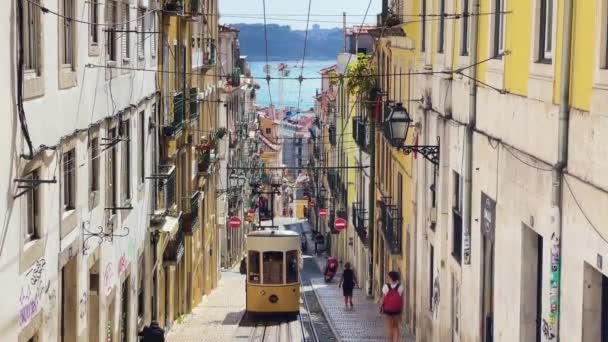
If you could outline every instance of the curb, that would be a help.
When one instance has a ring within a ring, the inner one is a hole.
[[[326,318],[330,328],[332,332],[336,338],[338,342],[342,342],[342,339],[335,328],[335,327],[330,315],[328,315],[323,303],[320,299],[316,289],[315,288],[313,281],[311,279],[311,287],[316,298],[323,313]]]

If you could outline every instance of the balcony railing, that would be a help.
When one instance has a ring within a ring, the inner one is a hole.
[[[179,222],[179,226],[176,234],[169,240],[164,252],[163,257],[163,261],[166,263],[176,263],[180,260],[184,253],[184,235],[183,224],[180,216]]]
[[[198,227],[199,215],[199,204],[201,192],[197,191],[191,197],[187,197],[183,199],[182,206],[182,210],[187,213],[182,215],[183,219],[183,225],[184,231],[187,235],[191,235]]]
[[[198,89],[196,88],[191,88],[190,91],[190,100],[189,98],[190,106],[190,119],[198,117],[199,113],[198,108]]]
[[[390,204],[390,198],[384,198],[380,203],[382,225],[382,229],[386,243],[390,250],[391,254],[400,255],[402,252],[402,225],[403,221],[399,209],[395,206]]]
[[[355,117],[353,120],[353,139],[362,150],[368,152],[370,144],[370,126],[368,121],[360,117]]]
[[[183,126],[185,101],[184,95],[181,91],[173,96],[173,112],[172,119],[170,124],[163,127],[163,135],[169,137],[178,135],[181,130]]]
[[[353,203],[352,208],[352,215],[353,225],[359,237],[363,244],[367,244],[368,240],[367,221],[366,215],[367,213],[361,203]]]
[[[163,186],[163,190],[165,202],[165,207],[166,209],[170,209],[174,207],[176,203],[175,197],[176,187],[175,172],[172,172],[169,176],[165,181]]]

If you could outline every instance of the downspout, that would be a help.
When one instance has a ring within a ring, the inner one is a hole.
[[[570,83],[571,79],[572,39],[573,0],[565,0],[564,4],[563,27],[560,90],[559,122],[558,131],[558,159],[556,164],[553,168],[553,174],[552,213],[555,224],[554,231],[556,238],[552,238],[551,257],[551,288],[550,293],[556,294],[549,298],[550,305],[549,318],[548,322],[557,336],[557,341],[560,341],[559,326],[559,318],[561,290],[560,288],[561,258],[562,247],[561,240],[563,230],[562,213],[563,204],[562,200],[564,173],[567,165],[568,155],[569,120],[570,108]],[[556,308],[551,312],[552,307]],[[555,271],[552,270],[557,266]]]
[[[473,67],[468,70],[471,81],[469,89],[469,114],[466,129],[465,154],[464,197],[465,219],[464,225],[463,252],[464,265],[470,265],[471,261],[471,228],[472,206],[472,192],[473,148],[473,135],[476,123],[476,118],[477,106],[476,102],[477,94],[477,82],[473,81],[477,78],[477,67]],[[470,64],[475,65],[478,61],[478,35],[479,25],[478,16],[480,5],[480,0],[475,0],[473,4],[471,19],[471,35]]]

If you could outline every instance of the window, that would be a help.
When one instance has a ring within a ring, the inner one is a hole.
[[[123,144],[122,159],[123,181],[123,188],[122,186],[123,194],[123,201],[128,201],[131,197],[131,162],[130,139],[130,120],[126,120],[122,122],[122,138]]]
[[[266,128],[265,132],[267,133],[265,134],[271,134],[271,128]]]
[[[447,0],[440,0],[439,15],[440,16],[439,23],[439,32],[438,43],[437,52],[439,53],[443,53],[444,51],[445,39],[445,1]]]
[[[492,57],[496,59],[501,59],[504,51],[504,24],[505,0],[494,0],[493,19],[493,23],[492,30],[493,28],[492,45]]]
[[[248,281],[251,283],[260,284],[260,253],[257,251],[249,251],[248,256],[248,268],[247,266],[248,274]],[[203,204],[203,210],[205,207]]]
[[[99,190],[99,178],[100,166],[99,168],[100,163],[99,158],[100,158],[99,147],[99,142],[97,137],[91,139],[90,146],[90,171],[89,176],[90,174],[90,178],[89,190],[92,192]]]
[[[540,0],[541,2],[539,26],[539,33],[538,62],[550,64],[552,59],[552,43],[553,21],[552,23],[553,15],[553,0]]]
[[[66,211],[75,209],[76,181],[76,169],[75,150],[73,149],[63,154],[63,195],[63,199],[64,209]]]
[[[283,284],[283,252],[263,252],[263,284]]]
[[[144,290],[145,285],[144,272],[144,259],[141,255],[138,262],[139,267],[138,268],[138,279],[139,285],[137,291],[137,315],[140,320],[144,318],[145,301]]]
[[[106,53],[108,61],[117,61],[116,54],[116,27],[115,23],[117,22],[117,2],[114,0],[106,0],[106,24],[107,22],[105,45],[106,43]]]
[[[397,201],[396,206],[397,204],[397,208],[399,215],[397,216],[401,217],[401,213],[403,212],[402,208],[403,202],[403,179],[402,175],[399,171],[397,174],[397,190],[396,188],[397,194],[396,199]]]
[[[25,73],[32,73],[39,77],[41,73],[41,29],[40,8],[37,6],[40,4],[40,0],[23,1],[23,47],[24,61],[23,59]]]
[[[68,66],[73,68],[74,57],[75,29],[74,22],[70,19],[75,17],[75,7],[74,0],[61,0],[60,4],[61,6],[61,16],[58,18],[60,27],[61,40],[60,59],[61,66]]]
[[[99,39],[98,35],[99,31],[99,0],[90,0],[89,4],[90,8],[89,10],[90,16],[90,23],[89,28],[90,42],[92,45],[96,45],[99,43]]]
[[[159,36],[156,32],[156,12],[153,12],[149,14],[150,22],[150,36],[151,54],[152,58],[156,57],[156,43]]]
[[[115,210],[117,200],[116,199],[116,161],[116,149],[114,144],[107,150],[107,173],[106,171],[107,178],[106,182],[107,184],[106,188],[107,192],[107,207],[112,208],[112,214],[116,213],[116,208]],[[114,143],[114,139],[116,139],[116,128],[111,128],[108,133],[108,140],[107,140],[110,144]]]
[[[293,250],[286,253],[286,268],[287,282],[288,284],[292,283],[296,283],[299,281],[298,274],[299,265],[298,260],[298,251]]]
[[[123,59],[127,61],[130,57],[130,34],[129,29],[130,31],[129,19],[130,21],[129,3],[123,3],[123,11],[122,15],[123,19],[123,23],[121,35],[122,35],[122,53]]]
[[[421,22],[421,42],[420,51],[424,53],[426,46],[426,25],[427,7],[426,0],[420,0],[422,1],[422,5],[421,6],[422,10],[421,17],[422,17]]]
[[[143,8],[138,8],[137,13],[137,33],[138,41],[137,45],[138,57],[139,59],[143,59],[145,56],[145,45],[144,47],[145,39],[145,30],[144,25],[145,13],[145,9]]]
[[[460,264],[461,260],[462,250],[462,205],[463,185],[462,178],[457,172],[453,172],[453,218],[452,243],[452,255],[456,261]]]
[[[29,184],[33,187],[26,193],[27,205],[27,223],[25,235],[25,242],[40,238],[40,202],[38,186],[33,182],[39,179],[39,170],[35,170],[23,177],[28,180],[33,181]]]
[[[469,0],[462,0],[462,8],[461,31],[461,39],[460,56],[468,56],[469,51],[469,26],[470,26],[469,22],[470,18],[469,5]]]
[[[139,115],[139,157],[139,174],[140,184],[143,184],[145,180],[145,136],[146,138],[145,131],[146,133],[145,126],[145,112],[140,110]]]
[[[428,288],[429,304],[429,311],[433,311],[433,287],[434,274],[433,270],[434,266],[434,248],[432,244],[430,245],[429,258],[428,270],[429,278]]]

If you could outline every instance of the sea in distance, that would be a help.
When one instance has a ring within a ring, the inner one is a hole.
[[[301,70],[301,61],[270,61],[270,74],[273,78],[270,82],[270,95],[268,89],[268,85],[265,79],[266,73],[264,69],[265,61],[249,62],[252,75],[261,88],[256,91],[256,102],[263,107],[269,106],[271,98],[273,105],[278,108],[295,107],[303,111],[306,111],[314,107],[314,98],[317,89],[321,89],[321,83],[319,71],[322,69],[336,64],[336,60],[322,61],[305,61],[303,70]],[[280,80],[275,78],[280,76],[278,68],[281,63],[285,63],[288,67],[289,73],[289,79]],[[303,77],[300,99],[300,105],[298,105],[299,82],[297,79],[300,75],[301,72]]]

